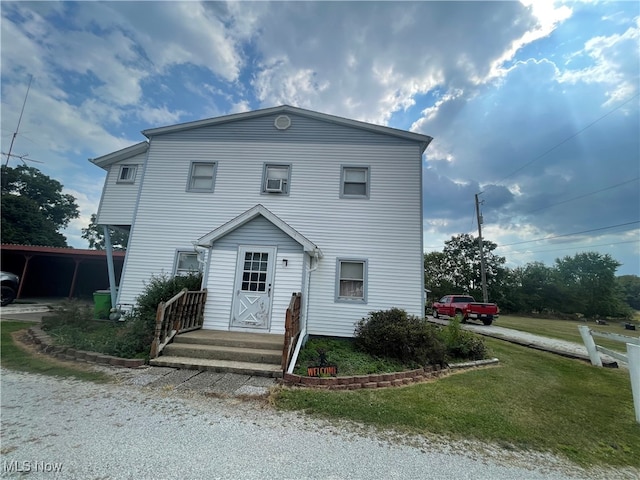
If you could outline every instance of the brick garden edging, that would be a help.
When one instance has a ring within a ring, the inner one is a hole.
[[[498,358],[452,365],[448,367],[432,366],[402,372],[339,377],[311,377],[294,374],[285,373],[280,382],[289,386],[299,386],[311,388],[320,388],[334,390],[347,390],[384,388],[404,386],[446,376],[454,370],[470,369],[499,363]]]
[[[30,338],[41,352],[48,354],[62,360],[81,361],[91,363],[129,368],[139,368],[145,364],[145,359],[127,359],[93,352],[78,350],[68,347],[54,345],[54,343],[49,335],[42,330],[39,326],[35,326],[28,329],[28,334]]]

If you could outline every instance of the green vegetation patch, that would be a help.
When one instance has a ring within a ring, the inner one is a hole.
[[[628,371],[593,367],[588,364],[488,338],[487,344],[501,361],[501,367],[468,371],[431,382],[401,388],[351,391],[335,391],[296,389],[282,389],[274,398],[275,405],[281,409],[298,410],[328,418],[345,419],[375,426],[420,434],[444,435],[454,439],[473,439],[514,448],[553,452],[583,466],[640,466],[640,426],[635,421]]]
[[[70,377],[81,380],[85,380],[97,382],[108,382],[112,378],[103,373],[92,371],[79,365],[77,367],[64,364],[53,359],[45,355],[38,355],[31,353],[26,350],[21,348],[13,341],[12,333],[27,329],[34,324],[28,322],[8,321],[4,321],[0,323],[0,336],[1,340],[0,360],[2,367],[25,372],[42,374],[52,376]]]

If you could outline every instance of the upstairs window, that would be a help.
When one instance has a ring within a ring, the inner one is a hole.
[[[174,271],[174,275],[177,276],[187,275],[191,273],[195,273],[200,272],[200,263],[198,260],[198,254],[192,250],[188,251],[178,251],[176,255],[176,261]]]
[[[291,175],[291,165],[281,164],[265,164],[263,172],[262,193],[267,194],[288,194],[289,192],[290,179]]]
[[[187,191],[194,192],[213,192],[215,183],[215,177],[217,164],[214,162],[192,162],[191,164],[189,180]]]
[[[117,183],[134,183],[137,169],[137,165],[121,165],[118,176]]]
[[[341,184],[340,197],[349,198],[369,198],[369,176],[370,172],[368,167],[342,166]]]
[[[337,284],[336,301],[352,301],[366,303],[366,294],[367,260],[355,260],[337,259]]]

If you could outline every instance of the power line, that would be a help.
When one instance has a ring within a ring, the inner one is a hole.
[[[576,232],[558,235],[531,240],[516,242],[508,244],[499,245],[495,248],[500,248],[508,246],[518,245],[528,243],[559,238],[581,234],[604,230],[618,227],[631,225],[640,223],[640,220],[634,221],[620,224],[592,229]]]
[[[590,123],[576,132],[545,151],[520,167],[494,184],[488,187],[496,186],[505,180],[511,177],[525,168],[529,166],[548,154],[577,136],[592,126],[618,110],[640,95],[640,93],[637,93],[616,107]]]
[[[595,247],[610,246],[622,244],[636,243],[640,242],[640,239],[635,240],[616,242],[603,244],[589,245],[570,247],[555,249],[543,250],[517,251],[510,251],[508,254],[511,256],[521,256],[529,254],[533,254],[551,252],[559,251],[564,250],[572,250],[593,248]]]
[[[640,180],[640,177],[635,177],[635,178],[607,187],[575,197],[559,202],[532,210],[523,212],[520,214],[527,214],[537,212],[549,208],[576,200],[609,190]]]

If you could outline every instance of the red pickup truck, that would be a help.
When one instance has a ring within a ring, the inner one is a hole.
[[[464,295],[446,295],[437,302],[433,302],[432,309],[433,318],[437,318],[441,315],[445,315],[451,317],[458,315],[462,315],[462,322],[465,323],[469,319],[475,319],[480,320],[487,326],[492,324],[494,317],[498,316],[499,310],[498,306],[494,303],[482,303],[476,302],[472,296]]]

